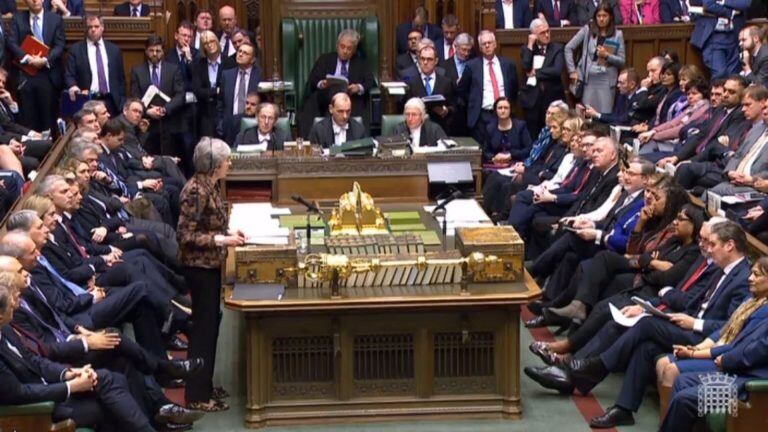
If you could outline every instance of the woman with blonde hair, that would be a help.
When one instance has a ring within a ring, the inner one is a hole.
[[[28,195],[22,202],[21,207],[22,210],[34,210],[48,229],[52,231],[55,227],[56,223],[56,210],[52,200],[47,197],[36,194]]]

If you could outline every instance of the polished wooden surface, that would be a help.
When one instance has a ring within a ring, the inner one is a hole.
[[[319,156],[307,157],[292,157],[276,151],[274,157],[270,151],[260,156],[238,154],[233,157],[233,168],[225,180],[226,189],[231,197],[238,188],[250,188],[257,181],[272,192],[272,202],[280,204],[292,203],[292,194],[299,194],[310,200],[334,200],[351,189],[353,182],[358,181],[366,192],[379,202],[426,202],[430,200],[429,189],[428,164],[432,162],[469,161],[475,178],[475,190],[478,194],[482,189],[482,178],[481,151],[463,149],[437,154],[420,154],[405,158],[332,158]]]

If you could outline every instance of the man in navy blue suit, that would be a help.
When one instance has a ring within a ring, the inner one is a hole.
[[[546,20],[550,26],[555,28],[571,26],[574,21],[573,14],[573,10],[571,0],[536,0],[533,11],[534,15]]]
[[[738,43],[738,35],[740,31],[746,24],[745,13],[751,4],[751,0],[728,0],[724,1],[710,0],[703,0],[702,5],[706,14],[696,16],[694,30],[690,39],[690,43],[701,50],[704,63],[711,71],[711,79],[725,78],[730,75],[739,73],[740,67],[737,47]]]
[[[70,99],[74,100],[78,93],[87,92],[92,99],[102,100],[112,116],[117,115],[125,100],[125,75],[122,54],[119,47],[115,44],[103,39],[104,26],[101,17],[89,14],[86,19],[87,32],[85,41],[77,42],[70,48],[64,76],[65,83]]]
[[[176,42],[174,47],[170,48],[166,60],[170,63],[178,65],[184,85],[184,104],[180,110],[179,115],[185,125],[196,125],[196,97],[194,93],[196,87],[193,76],[194,64],[194,59],[198,57],[198,50],[192,47],[192,38],[194,31],[194,26],[187,20],[180,22],[174,36]],[[181,147],[183,165],[187,170],[188,174],[192,174],[192,156],[197,139],[194,127],[188,127],[178,133],[177,142]]]
[[[527,28],[532,20],[532,15],[529,1],[525,0],[496,0],[495,4],[496,14],[496,29],[518,29]]]
[[[655,362],[659,355],[672,350],[672,345],[694,345],[724,325],[728,319],[748,294],[748,281],[750,266],[745,257],[747,242],[745,233],[736,222],[726,221],[712,225],[707,250],[712,260],[721,270],[720,274],[715,276],[706,289],[689,303],[699,303],[698,307],[685,313],[672,313],[669,320],[653,316],[642,319],[613,343],[611,347],[598,356],[584,359],[574,359],[569,364],[572,382],[581,393],[587,394],[611,372],[626,370],[623,386],[616,404],[607,410],[605,414],[591,419],[590,427],[607,428],[635,423],[631,412],[638,410],[643,398],[646,386],[655,382]]]
[[[234,118],[245,111],[246,101],[248,93],[257,91],[262,75],[260,67],[255,64],[255,46],[249,43],[243,43],[238,49],[236,55],[237,67],[223,71],[221,75],[221,90],[218,101],[217,109],[220,120],[218,124],[222,125],[223,129],[220,133],[229,145],[233,145],[236,136],[239,131],[239,125],[235,124]]]
[[[484,29],[478,36],[478,44],[480,48],[481,56],[468,62],[457,88],[458,95],[466,102],[467,110],[467,127],[473,131],[473,137],[482,145],[487,141],[486,132],[488,125],[497,120],[492,106],[499,97],[505,96],[514,102],[517,98],[518,88],[516,66],[514,62],[510,59],[496,55],[497,42],[494,33]]]
[[[41,131],[55,128],[55,121],[58,114],[59,92],[63,86],[62,73],[62,58],[65,47],[65,37],[62,19],[58,14],[43,11],[43,0],[25,0],[29,10],[15,14],[12,21],[10,34],[8,36],[8,48],[14,59],[37,70],[37,74],[31,75],[19,68],[18,92],[20,104],[20,123],[34,130]],[[28,54],[20,47],[28,36],[36,37],[51,49],[46,57]]]
[[[114,8],[113,14],[114,16],[135,17],[144,17],[149,16],[150,10],[150,6],[143,4],[143,0],[130,0],[118,5]]]
[[[442,36],[435,40],[434,40],[436,49],[438,54],[438,61],[447,60],[455,54],[454,42],[456,37],[460,32],[460,26],[457,15],[449,14],[444,16],[441,24],[442,32]]]
[[[408,51],[408,35],[412,29],[417,28],[422,32],[423,37],[427,38],[434,41],[441,38],[443,35],[440,27],[434,24],[428,23],[429,15],[427,10],[424,6],[420,6],[415,9],[413,18],[411,22],[402,23],[397,26],[396,31],[397,54],[401,54]]]
[[[527,77],[534,79],[530,86],[527,80],[520,93],[520,102],[525,111],[525,119],[532,137],[537,137],[540,131],[545,125],[545,115],[548,105],[554,101],[563,99],[565,95],[562,79],[562,72],[565,64],[563,45],[552,41],[549,25],[543,20],[536,18],[531,24],[530,33],[527,44],[522,47],[521,52],[522,67]]]
[[[664,23],[688,22],[692,19],[689,13],[688,6],[685,0],[661,0],[660,7],[661,21]]]

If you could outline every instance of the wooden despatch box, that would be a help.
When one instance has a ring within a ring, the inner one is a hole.
[[[456,247],[465,257],[474,252],[481,252],[486,255],[495,255],[503,262],[503,275],[501,279],[485,280],[480,273],[474,276],[473,282],[523,282],[525,252],[523,241],[515,230],[509,226],[488,226],[486,227],[473,227],[457,228],[455,237]]]

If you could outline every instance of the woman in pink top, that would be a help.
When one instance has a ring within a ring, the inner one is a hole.
[[[651,130],[641,133],[638,137],[643,146],[641,153],[645,153],[657,147],[654,143],[676,140],[681,129],[692,122],[697,121],[707,114],[710,106],[708,98],[709,87],[705,81],[701,80],[697,80],[688,83],[686,91],[688,102],[688,107],[677,116],[671,120],[656,126]],[[652,139],[653,143],[647,145]]]
[[[660,0],[621,0],[620,5],[624,25],[640,25],[661,24],[660,5]]]

